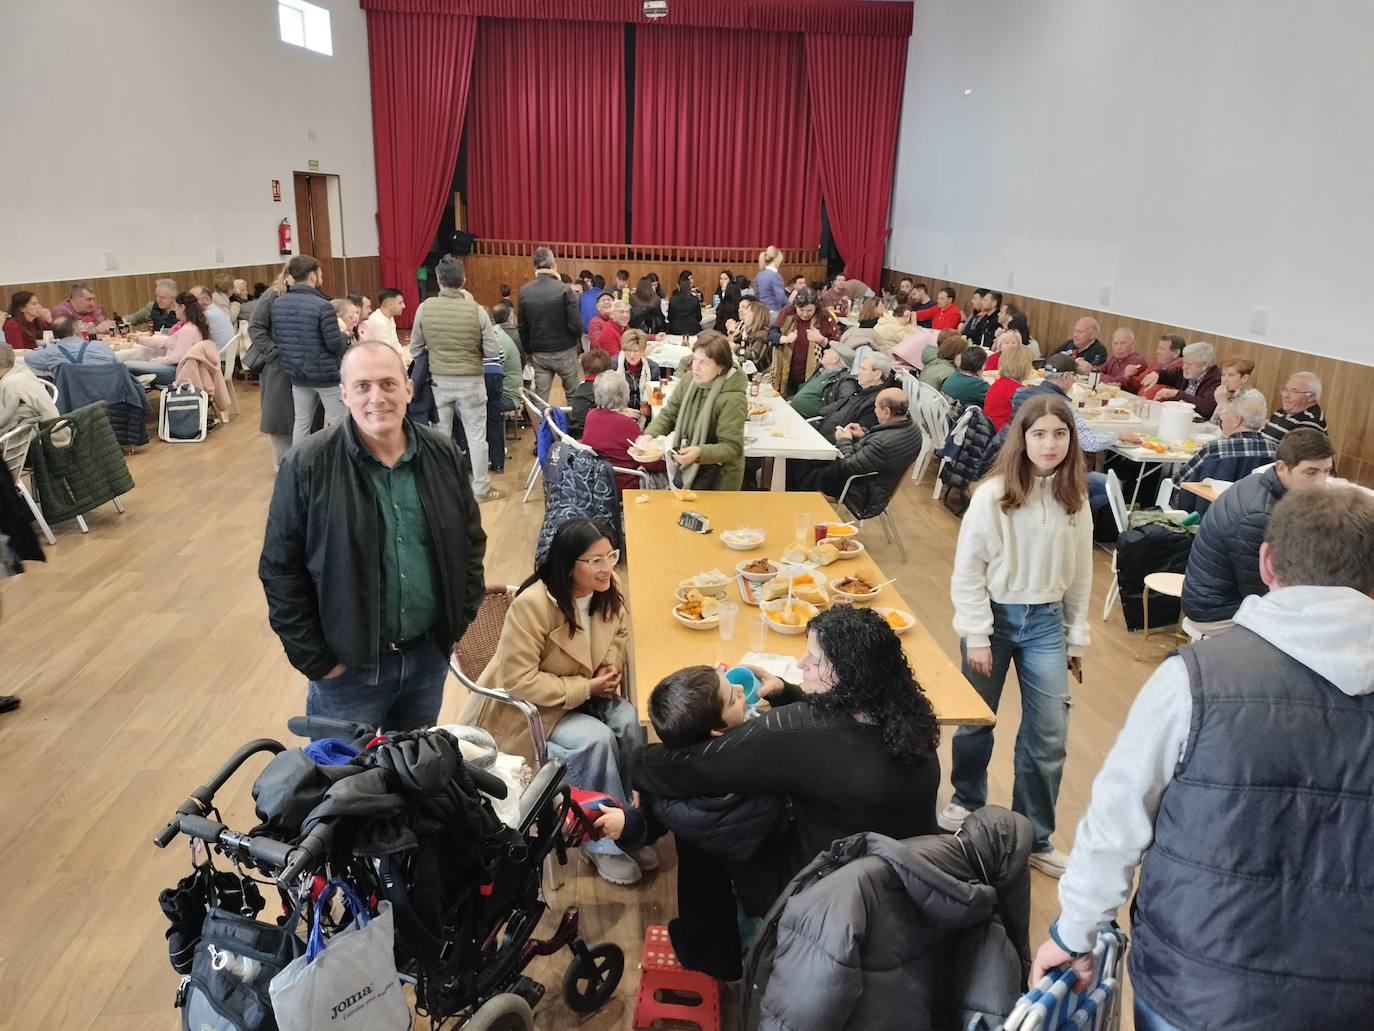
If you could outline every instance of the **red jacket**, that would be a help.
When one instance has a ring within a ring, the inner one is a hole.
[[[31,323],[23,320],[21,316],[10,316],[5,318],[3,325],[4,340],[15,349],[36,349],[42,338],[42,332],[52,330],[52,323],[40,318]]]
[[[918,310],[914,313],[914,318],[919,321],[927,319],[931,320],[931,328],[937,332],[949,329],[957,329],[962,318],[962,314],[956,305],[952,304],[944,307],[935,304]]]
[[[1012,396],[1016,390],[1025,385],[1008,376],[1001,376],[990,385],[982,406],[984,414],[992,421],[995,429],[1000,431],[1010,420],[1012,415]]]
[[[642,431],[636,420],[622,413],[594,407],[588,411],[581,441],[608,459],[613,466],[624,468],[641,467],[648,471],[659,471],[665,468],[663,461],[641,465],[628,454],[629,442],[637,438]],[[640,485],[639,478],[630,475],[617,473],[615,478],[620,489],[632,489]]]
[[[593,346],[599,346],[613,358],[620,354],[620,339],[625,329],[612,320],[604,322],[597,337],[591,338]]]

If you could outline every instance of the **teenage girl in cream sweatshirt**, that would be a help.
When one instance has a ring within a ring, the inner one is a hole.
[[[992,475],[977,488],[962,522],[951,583],[955,630],[960,634],[965,676],[995,712],[1010,665],[1015,664],[1022,700],[1022,724],[1017,734],[1012,808],[1029,818],[1035,835],[1031,865],[1054,877],[1063,872],[1065,857],[1051,844],[1060,779],[1065,756],[1069,706],[1068,669],[1076,669],[1089,637],[1087,617],[1092,574],[1092,527],[1083,457],[1071,409],[1062,397],[1036,393],[1021,403]],[[953,800],[940,815],[941,825],[951,830],[987,801],[986,771],[993,747],[993,727],[961,727],[953,739]]]

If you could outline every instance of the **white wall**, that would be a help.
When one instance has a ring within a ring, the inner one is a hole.
[[[1374,364],[1363,317],[1374,260],[1374,142],[1368,106],[1374,98],[1374,64],[1366,53],[1374,31],[1374,5],[1364,0],[1331,0],[1305,5],[1247,0],[916,0],[901,128],[888,266],[1238,337]],[[1250,332],[1255,308],[1271,308],[1267,332]]]
[[[276,262],[276,223],[295,216],[292,174],[318,159],[321,172],[340,175],[344,240],[334,239],[335,256],[377,254],[376,202],[365,18],[356,0],[313,0],[332,11],[333,57],[280,43],[275,0],[43,0],[6,5],[4,86],[0,88],[8,119],[0,160],[0,283],[211,267],[216,247],[223,247],[225,266]],[[116,251],[119,269],[106,273],[103,253]],[[271,179],[282,181],[282,204],[271,200]]]

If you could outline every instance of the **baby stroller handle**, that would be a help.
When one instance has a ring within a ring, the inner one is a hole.
[[[251,756],[260,752],[270,752],[275,755],[285,750],[285,746],[276,740],[264,738],[245,743],[231,755],[209,781],[193,790],[190,795],[176,810],[177,815],[154,837],[154,845],[164,849],[179,833],[179,816],[204,816],[212,807],[214,796],[223,785]]]
[[[299,875],[316,868],[326,855],[333,836],[333,826],[331,822],[319,821],[291,853],[291,860],[277,879],[279,885],[286,889]]]

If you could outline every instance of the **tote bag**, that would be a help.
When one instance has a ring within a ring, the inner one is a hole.
[[[348,885],[332,879],[321,894],[315,907],[306,954],[287,965],[270,983],[270,996],[280,1031],[324,1031],[328,1029],[358,1028],[368,1031],[408,1031],[412,1026],[411,1012],[398,977],[393,954],[394,918],[389,903],[380,902],[378,917],[368,918],[366,907]],[[353,924],[325,940],[320,926],[327,904],[336,889],[342,893],[353,915]]]

